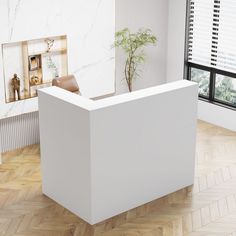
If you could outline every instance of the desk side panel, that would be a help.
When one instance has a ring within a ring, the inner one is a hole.
[[[40,131],[41,160],[43,193],[79,216],[89,223],[91,214],[90,199],[90,159],[89,112],[86,110],[42,91],[39,91],[39,109]]]

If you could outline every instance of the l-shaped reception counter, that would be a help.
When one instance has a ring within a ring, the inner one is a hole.
[[[193,184],[194,177],[197,113],[197,100],[198,88],[197,84],[187,81],[180,81],[94,101],[55,87],[46,88],[39,91],[39,103],[40,133],[43,193],[74,213],[92,225]]]

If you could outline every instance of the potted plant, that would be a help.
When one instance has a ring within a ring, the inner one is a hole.
[[[123,30],[116,32],[115,37],[115,42],[114,46],[118,48],[122,48],[124,51],[127,57],[126,59],[124,72],[129,91],[130,93],[132,90],[133,80],[138,77],[139,77],[138,71],[137,69],[139,65],[145,62],[145,58],[144,47],[150,45],[156,45],[157,40],[156,36],[153,35],[151,30],[149,29],[140,29],[135,33],[131,33],[129,29],[128,28],[124,28]]]

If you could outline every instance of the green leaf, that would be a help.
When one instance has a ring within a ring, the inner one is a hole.
[[[143,28],[138,30],[136,33],[131,33],[129,29],[125,28],[115,33],[115,41],[113,47],[122,48],[126,55],[126,60],[124,72],[126,81],[131,83],[132,84],[133,79],[140,77],[139,71],[138,68],[139,65],[145,62],[145,58],[144,47],[151,45],[155,46],[157,41],[157,39],[155,35],[153,35],[151,30]]]

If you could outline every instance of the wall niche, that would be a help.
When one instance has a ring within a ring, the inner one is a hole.
[[[5,89],[5,102],[8,103],[35,97],[37,96],[37,89],[50,86],[53,78],[64,76],[68,74],[67,44],[67,38],[64,34],[63,36],[58,36],[12,43],[7,43],[2,45]]]

